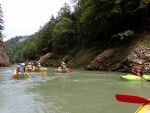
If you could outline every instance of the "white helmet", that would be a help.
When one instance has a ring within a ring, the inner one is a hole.
[[[25,63],[22,63],[22,65],[25,65]]]

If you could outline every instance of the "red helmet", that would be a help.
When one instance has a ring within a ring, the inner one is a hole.
[[[140,67],[139,66],[135,66],[135,70],[140,70]]]

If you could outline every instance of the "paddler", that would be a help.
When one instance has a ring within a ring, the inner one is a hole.
[[[135,71],[136,75],[143,78],[144,77],[143,72],[143,70],[142,72],[139,66],[135,66]]]

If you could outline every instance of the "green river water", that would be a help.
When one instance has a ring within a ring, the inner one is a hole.
[[[115,97],[115,94],[121,93],[124,94],[128,94],[141,96],[145,98],[150,98],[150,83],[146,81],[130,82],[124,81],[120,79],[119,75],[124,75],[128,73],[111,72],[93,71],[83,71],[75,70],[71,73],[56,73],[54,68],[48,67],[47,72],[32,72],[31,74],[37,77],[33,78],[32,77],[25,79],[16,79],[18,80],[12,78],[12,72],[15,68],[15,66],[10,67],[1,67],[0,70],[0,113],[134,113],[139,106],[139,104],[135,104],[118,102]]]

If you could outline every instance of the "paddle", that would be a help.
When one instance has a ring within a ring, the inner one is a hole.
[[[36,78],[36,76],[31,74],[30,74],[32,78]]]
[[[146,99],[142,97],[133,95],[121,94],[116,94],[115,96],[118,101],[123,102],[131,103],[138,104],[143,104],[150,103],[150,100]]]
[[[32,78],[36,78],[36,76],[35,75],[31,75]]]
[[[72,72],[74,71],[69,68],[66,68],[67,72],[73,73]]]
[[[5,72],[13,72],[13,70],[8,70]]]
[[[73,72],[73,70],[69,70],[69,72]]]
[[[136,77],[137,75],[138,77],[137,73],[135,73],[135,72],[130,70],[128,67],[124,66],[123,67],[134,73]],[[144,78],[144,81],[145,80],[149,82],[150,82],[150,80],[145,79],[145,78],[143,77],[140,78]]]

